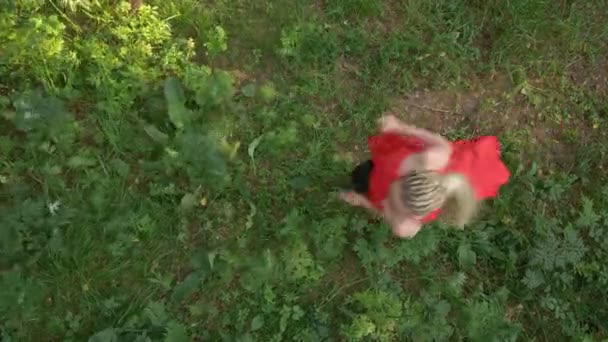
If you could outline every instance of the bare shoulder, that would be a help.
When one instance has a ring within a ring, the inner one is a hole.
[[[413,171],[427,170],[426,163],[426,153],[424,152],[422,153],[416,153],[409,156],[402,161],[399,167],[398,174],[400,176],[404,176]]]
[[[444,168],[448,165],[451,155],[452,150],[450,146],[439,146],[431,148],[423,153],[422,159],[421,163],[425,165],[425,169],[432,170],[440,170]]]

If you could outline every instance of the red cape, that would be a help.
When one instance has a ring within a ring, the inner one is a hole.
[[[452,143],[453,152],[446,168],[439,172],[444,173],[458,172],[467,177],[472,186],[479,201],[496,196],[500,187],[508,181],[510,173],[500,158],[500,144],[495,136],[483,136],[468,140],[461,140]],[[371,172],[369,183],[369,199],[376,208],[382,209],[382,202],[387,196],[391,183],[399,178],[398,170],[403,160],[412,154],[420,152],[426,147],[422,141],[414,137],[406,137],[392,133],[383,133],[368,138],[368,144],[374,166]],[[439,214],[439,209],[424,217],[421,222],[427,222],[436,219]]]

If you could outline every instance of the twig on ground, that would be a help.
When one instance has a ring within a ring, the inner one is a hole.
[[[421,105],[413,104],[407,104],[407,105],[419,108],[420,109],[432,111],[444,113],[451,113],[454,111],[430,107]]]

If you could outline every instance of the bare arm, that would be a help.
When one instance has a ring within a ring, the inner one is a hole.
[[[354,206],[358,207],[362,207],[376,214],[380,214],[379,212],[371,203],[366,197],[353,191],[349,191],[340,193],[340,198],[346,202]]]
[[[385,219],[389,224],[392,228],[393,233],[397,236],[401,238],[411,238],[415,236],[421,228],[422,225],[418,218],[407,214],[401,211],[395,211],[393,206],[391,206],[388,200],[385,200],[383,204],[384,208],[384,215]]]
[[[393,233],[397,236],[401,238],[412,238],[418,233],[421,228],[421,223],[414,218],[409,217],[399,221],[395,222],[391,222],[392,224]]]
[[[395,235],[401,238],[411,238],[415,236],[421,228],[421,223],[415,217],[409,217],[403,218],[393,214],[389,206],[385,205],[385,212],[381,213],[371,204],[367,198],[354,192],[344,192],[340,194],[341,199],[352,205],[365,208],[375,214],[382,214],[391,227]]]
[[[452,152],[452,147],[449,141],[440,135],[431,132],[425,129],[419,128],[405,124],[393,115],[386,115],[381,120],[381,130],[384,132],[393,132],[404,135],[417,137],[425,143],[426,147],[425,151],[411,157],[405,160],[400,169],[401,176],[413,169],[436,170],[442,169],[447,166]]]

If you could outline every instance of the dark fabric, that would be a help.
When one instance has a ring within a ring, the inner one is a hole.
[[[351,174],[351,184],[355,192],[361,194],[367,194],[369,190],[369,181],[371,172],[373,168],[373,161],[369,160],[357,165]]]

